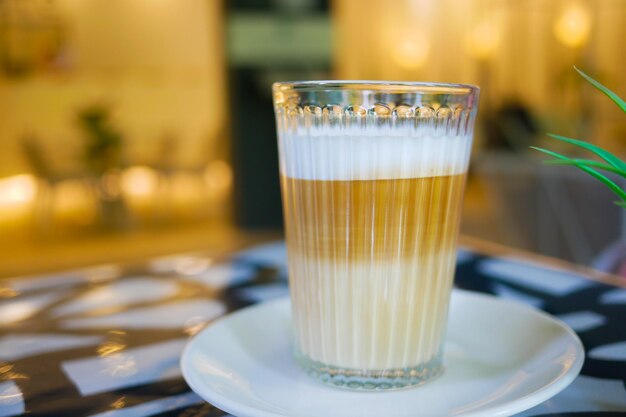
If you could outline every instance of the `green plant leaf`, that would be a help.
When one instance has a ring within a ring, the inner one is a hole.
[[[544,161],[545,164],[554,165],[575,165],[580,164],[591,167],[607,171],[626,178],[626,172],[617,169],[610,165],[605,164],[597,161],[585,159],[578,159],[568,158],[566,159],[560,159],[548,160]]]
[[[607,96],[620,107],[621,110],[626,113],[626,102],[622,99],[615,93],[579,69],[575,65],[574,68],[582,77],[599,90]]]
[[[624,203],[626,203],[626,192],[621,189],[617,184],[607,177],[592,168],[579,163],[575,163],[571,165],[573,165],[597,179],[603,183],[613,191],[617,195],[621,198]],[[573,161],[567,157],[552,151],[547,150],[542,148],[531,146],[531,148],[541,152],[545,153],[558,159],[562,160]]]
[[[597,155],[611,165],[621,171],[626,171],[626,164],[620,159],[609,152],[597,146],[584,141],[579,140],[566,137],[559,135],[548,133],[548,136],[561,141],[583,148],[592,152]]]

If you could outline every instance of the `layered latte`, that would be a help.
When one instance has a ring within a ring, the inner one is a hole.
[[[339,128],[319,130],[310,129],[297,134],[282,132],[279,138],[281,181],[288,247],[290,285],[296,342],[300,354],[312,361],[343,369],[366,370],[414,369],[439,357],[448,308],[448,301],[453,278],[460,213],[471,140],[464,136],[436,136],[416,129],[388,132],[373,130]]]

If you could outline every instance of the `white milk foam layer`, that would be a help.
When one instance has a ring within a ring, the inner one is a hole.
[[[396,131],[391,134],[376,130],[352,129],[325,129],[316,130],[312,129],[301,133],[283,133],[279,134],[280,169],[282,175],[296,179],[336,181],[414,178],[461,174],[467,172],[471,143],[471,135],[463,136],[435,136],[416,129]]]

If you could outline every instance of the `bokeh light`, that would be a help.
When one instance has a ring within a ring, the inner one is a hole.
[[[570,48],[579,48],[586,44],[590,35],[592,27],[591,18],[589,11],[581,5],[576,3],[572,3],[563,9],[561,13],[555,21],[553,30],[556,37],[562,44]]]

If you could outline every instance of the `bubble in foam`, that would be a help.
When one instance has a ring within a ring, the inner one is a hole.
[[[392,133],[358,129],[346,129],[335,131],[310,130],[300,133],[279,133],[280,170],[282,175],[292,178],[311,180],[332,180],[337,181],[415,178],[462,174],[467,171],[471,146],[471,135],[457,136],[434,136],[415,131],[407,130]]]

